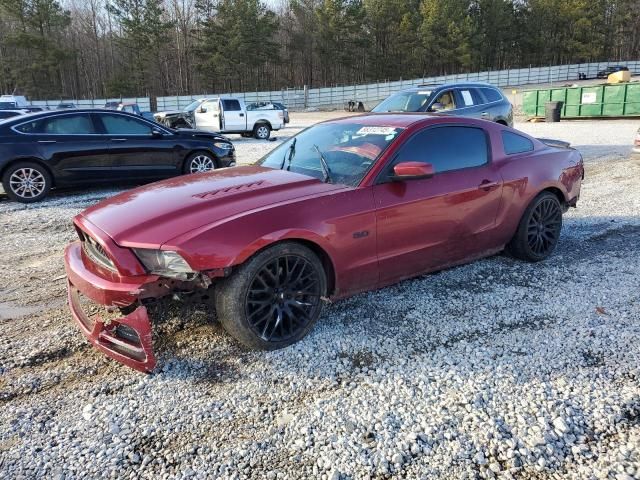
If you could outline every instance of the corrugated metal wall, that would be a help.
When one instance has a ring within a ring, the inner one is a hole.
[[[566,65],[517,69],[481,72],[433,77],[360,85],[350,85],[311,89],[293,88],[274,91],[250,92],[181,96],[157,97],[157,111],[180,110],[196,99],[208,97],[239,97],[248,102],[267,100],[283,102],[290,110],[296,110],[344,106],[345,102],[352,100],[364,102],[366,108],[372,108],[377,103],[391,94],[406,88],[422,84],[461,81],[479,81],[486,82],[502,87],[512,87],[526,85],[537,85],[557,82],[577,80],[580,72],[590,78],[594,78],[598,72],[610,65],[626,65],[632,72],[640,73],[640,61],[621,61]],[[72,101],[80,107],[103,107],[107,99]],[[149,98],[128,98],[121,101],[138,103],[142,111],[149,111],[151,102]],[[44,105],[54,108],[60,101],[55,99],[46,101],[33,101],[32,105]]]

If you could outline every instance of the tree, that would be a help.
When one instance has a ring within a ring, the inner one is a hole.
[[[64,10],[55,0],[0,0],[0,10],[8,19],[9,32],[2,36],[2,52],[4,83],[11,90],[18,89],[37,95],[60,95],[64,89],[63,78],[61,74],[61,66],[68,58],[69,51],[60,45],[60,34],[70,23],[69,12]]]
[[[243,90],[251,85],[255,88],[262,88],[263,72],[268,62],[278,62],[278,53],[273,37],[278,25],[277,19],[274,12],[268,9],[258,0],[221,0],[210,9],[210,4],[199,4],[198,7],[205,17],[202,23],[202,40],[199,51],[203,59],[200,63],[201,70],[208,78],[210,87],[214,89],[218,86]]]
[[[166,46],[170,40],[169,33],[173,26],[172,22],[166,20],[164,8],[161,0],[115,0],[107,7],[121,27],[121,35],[117,40],[120,45],[125,56],[123,64],[123,73],[117,79],[120,83],[119,88],[123,88],[125,94],[143,95],[147,93],[151,86],[155,91],[168,92],[168,74],[165,62],[165,54]]]
[[[469,2],[465,0],[423,0],[420,6],[420,11],[423,19],[420,29],[422,44],[425,51],[427,64],[427,73],[453,73],[467,69],[473,64],[471,41],[472,23],[469,10]]]

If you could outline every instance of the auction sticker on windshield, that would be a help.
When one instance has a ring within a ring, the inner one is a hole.
[[[369,126],[364,126],[357,131],[355,135],[391,135],[396,133],[396,129],[393,127]]]

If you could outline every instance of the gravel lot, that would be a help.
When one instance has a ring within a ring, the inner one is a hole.
[[[156,344],[161,370],[146,376],[118,364],[88,346],[66,311],[62,249],[75,237],[70,218],[86,207],[121,190],[103,189],[63,192],[28,208],[0,196],[0,406],[0,478],[323,478],[577,478],[640,479],[640,160],[629,153],[637,122],[622,120],[518,125],[529,133],[571,141],[586,156],[586,178],[578,207],[567,214],[559,248],[550,260],[533,266],[500,255],[329,305],[314,331],[305,340],[283,351],[254,353],[241,349],[197,306],[162,309]],[[251,162],[279,143],[236,138],[240,161]],[[336,114],[292,114],[292,127],[277,136],[282,139],[305,125]]]

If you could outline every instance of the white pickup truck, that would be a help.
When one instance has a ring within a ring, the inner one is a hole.
[[[195,100],[181,111],[159,112],[153,115],[157,122],[172,128],[192,128],[211,132],[228,133],[237,133],[246,136],[253,136],[258,139],[268,139],[272,131],[284,128],[284,114],[282,110],[251,109],[247,110],[245,103],[242,99],[225,97],[221,98],[206,98]]]

